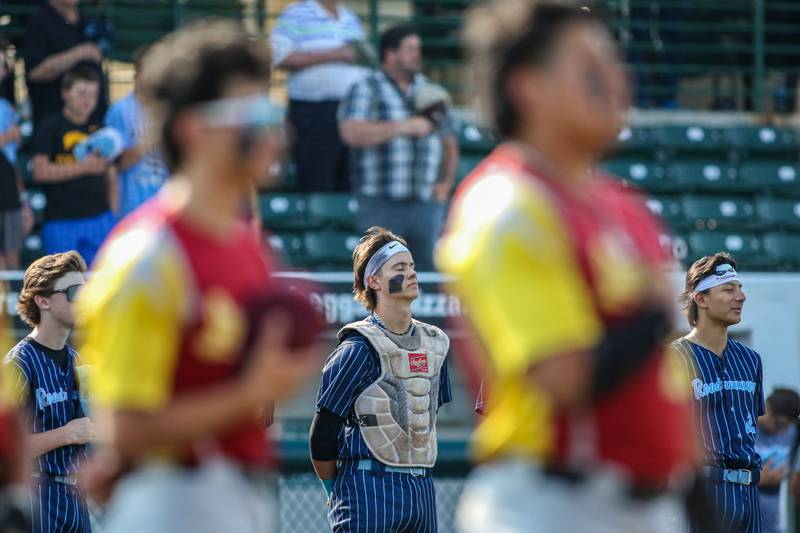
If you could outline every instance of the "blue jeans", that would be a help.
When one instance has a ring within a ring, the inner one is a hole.
[[[61,253],[74,250],[81,254],[87,264],[91,264],[98,250],[115,223],[115,216],[109,211],[100,215],[86,218],[67,220],[57,220],[49,221],[44,224],[41,232],[45,254]]]
[[[402,237],[407,241],[415,262],[417,272],[430,272],[435,271],[433,260],[433,250],[442,230],[445,213],[445,204],[435,201],[425,202],[417,200],[407,200],[403,201],[357,195],[359,208],[356,219],[358,228],[362,233],[372,226],[381,226]]]

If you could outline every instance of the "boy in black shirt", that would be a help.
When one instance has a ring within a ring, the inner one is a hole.
[[[110,191],[114,194],[116,187],[108,185],[113,175],[109,173],[109,160],[92,153],[80,162],[74,157],[74,148],[93,132],[101,127],[101,123],[90,120],[96,105],[99,92],[99,78],[93,70],[83,67],[77,67],[65,74],[62,84],[62,97],[65,103],[63,111],[46,117],[37,127],[34,144],[33,173],[34,181],[42,183],[47,200],[44,225],[42,229],[43,248],[47,255],[76,249],[90,263],[114,223],[114,217],[110,209],[111,204]]]

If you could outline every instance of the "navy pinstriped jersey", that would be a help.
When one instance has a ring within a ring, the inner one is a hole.
[[[723,468],[760,470],[761,460],[755,448],[755,437],[758,417],[764,414],[764,405],[761,358],[756,352],[739,342],[729,338],[721,358],[706,348],[682,339],[674,342],[672,351],[689,377],[693,397],[692,408],[705,454],[706,464]]]
[[[74,370],[77,354],[71,346],[65,346],[63,353],[45,347],[30,338],[26,338],[19,342],[7,355],[4,363],[15,365],[18,370],[16,387],[22,396],[28,415],[28,432],[39,433],[53,430],[65,425],[70,421],[83,416],[80,405],[79,396]],[[51,451],[34,459],[32,469],[56,475],[67,475],[76,473],[79,462],[86,458],[86,445],[68,445]],[[56,361],[60,358],[65,361],[63,365]]]
[[[364,389],[379,379],[381,372],[380,360],[376,351],[365,337],[357,333],[352,333],[327,357],[317,398],[317,409],[326,408],[338,416],[345,418],[352,412],[355,401]],[[339,459],[374,459],[365,442],[357,425],[344,424],[339,436]],[[439,406],[452,400],[452,397],[446,362],[441,368],[438,401]],[[380,318],[373,314],[367,319],[380,326],[385,328]]]

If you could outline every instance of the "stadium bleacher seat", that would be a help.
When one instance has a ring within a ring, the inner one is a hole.
[[[690,233],[689,238],[690,262],[700,257],[721,251],[725,251],[731,254],[742,264],[742,268],[758,268],[766,266],[769,262],[764,255],[761,240],[756,233],[746,232],[704,231]]]
[[[739,179],[737,168],[723,161],[716,161],[705,159],[676,159],[668,165],[668,176],[680,190],[687,191],[695,190],[728,192],[754,190],[755,185]]]
[[[602,165],[603,168],[613,175],[631,183],[647,191],[668,191],[674,188],[667,180],[666,172],[662,166],[658,164],[655,160],[643,157],[632,157],[620,157],[605,161]]]
[[[456,175],[456,184],[460,183],[484,158],[486,156],[465,154],[462,153],[459,159]]]
[[[691,195],[683,198],[683,207],[686,218],[691,227],[696,230],[712,230],[730,228],[744,229],[753,228],[755,211],[754,203],[750,197],[744,196],[722,195]]]
[[[260,195],[259,200],[262,215],[263,223],[266,228],[297,229],[308,227],[309,223],[308,216],[308,198],[305,194],[295,193],[272,193]]]
[[[358,210],[358,202],[351,194],[326,193],[308,195],[308,215],[309,221],[314,227],[353,229],[355,222],[354,217]]]
[[[21,261],[24,266],[29,264],[43,255],[43,246],[41,237],[37,234],[31,234],[24,239],[23,246],[21,253]]]
[[[763,153],[790,153],[796,150],[798,139],[795,131],[788,128],[766,126],[747,125],[743,126],[732,126],[725,129],[725,138],[731,145],[741,152],[750,154]]]
[[[726,147],[723,132],[720,128],[714,128],[698,125],[669,125],[655,128],[655,138],[661,147],[674,152],[720,152]]]
[[[758,198],[756,201],[756,211],[761,223],[774,229],[800,229],[800,200],[781,198]]]
[[[765,255],[773,264],[779,268],[786,269],[797,268],[800,264],[800,234],[774,233],[768,233],[763,236],[763,246]]]
[[[484,156],[487,154],[497,145],[498,141],[491,131],[487,129],[466,121],[462,121],[459,125],[458,130],[458,141],[462,152],[468,154],[477,154]]]
[[[615,152],[620,154],[625,153],[643,152],[652,153],[656,143],[654,129],[647,127],[638,127],[624,126],[620,131],[617,138],[617,144],[615,147]]]
[[[352,268],[352,253],[358,242],[359,236],[348,232],[322,230],[324,231],[309,231],[304,234],[304,246],[308,263],[318,268]]]
[[[740,166],[740,176],[742,180],[755,184],[760,188],[764,188],[779,194],[796,195],[800,194],[800,165],[795,161],[786,159],[782,160],[747,161]]]
[[[660,195],[650,197],[645,201],[648,208],[653,214],[657,216],[668,226],[674,230],[686,229],[688,226],[684,213],[682,200],[679,196],[671,195]]]
[[[304,240],[302,232],[276,232],[268,234],[268,242],[273,252],[280,257],[283,263],[292,266],[301,265],[304,261],[305,256],[304,247]]]

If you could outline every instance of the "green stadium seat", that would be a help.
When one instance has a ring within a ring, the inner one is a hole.
[[[275,233],[270,233],[267,239],[272,251],[281,258],[282,262],[291,266],[296,266],[302,263],[305,256],[304,241],[303,234],[298,232],[277,232]]]
[[[780,198],[761,198],[756,201],[756,211],[760,221],[769,226],[774,228],[787,229],[800,229],[800,200]]]
[[[796,161],[788,160],[754,161],[750,161],[741,165],[740,170],[740,179],[777,193],[793,195],[800,194],[800,165]]]
[[[486,156],[465,154],[462,153],[459,159],[456,175],[456,183],[460,183]]]
[[[464,121],[458,126],[458,139],[461,151],[465,153],[478,154],[484,156],[490,152],[498,144],[498,140],[490,130],[468,122]]]
[[[694,152],[702,151],[706,152],[713,151],[719,151],[725,147],[725,141],[722,129],[714,128],[710,128],[698,125],[672,125],[655,128],[655,138],[660,146],[669,150],[681,152],[689,151]]]
[[[648,152],[652,153],[655,146],[655,134],[653,129],[648,127],[640,127],[624,126],[620,131],[617,137],[617,143],[615,147],[615,152],[619,153]]]
[[[686,218],[683,209],[683,204],[681,198],[677,196],[659,195],[647,198],[646,203],[647,207],[653,214],[657,216],[668,226],[673,229],[682,229],[687,227]]]
[[[751,153],[767,152],[772,153],[778,152],[783,153],[797,151],[798,138],[794,130],[787,128],[754,125],[752,126],[742,126],[726,128],[725,135],[729,143],[740,151]]]
[[[704,231],[690,233],[689,238],[690,259],[693,261],[700,257],[722,251],[732,254],[745,268],[763,266],[768,262],[765,258],[761,240],[755,233],[747,232]]]
[[[766,257],[780,268],[797,268],[800,264],[800,234],[794,233],[768,233],[763,236],[763,246]]]
[[[43,244],[40,235],[36,234],[31,234],[24,239],[23,246],[21,253],[21,262],[24,267],[28,265],[43,255]]]
[[[308,212],[310,223],[316,227],[354,229],[355,225],[355,216],[358,210],[358,202],[352,195],[344,193],[315,193],[308,196]]]
[[[735,191],[754,190],[754,185],[739,179],[737,169],[732,165],[719,161],[703,160],[678,160],[671,162],[668,166],[668,175],[682,191],[696,190],[709,191]]]
[[[305,194],[293,193],[272,193],[260,195],[259,202],[263,221],[263,225],[267,228],[290,229],[301,229],[309,226],[308,213],[308,199]]]
[[[47,202],[46,197],[42,191],[38,189],[33,189],[29,187],[27,190],[28,194],[28,202],[33,212],[37,224],[42,224],[44,220],[44,213]]]
[[[666,173],[663,167],[651,159],[646,158],[628,157],[623,158],[616,158],[603,162],[601,167],[613,175],[648,191],[661,191],[670,190],[674,188],[666,178]]]
[[[320,268],[341,268],[346,265],[352,266],[352,253],[359,240],[359,236],[347,232],[323,230],[325,231],[309,231],[304,234],[304,245],[306,256],[310,264]]]
[[[755,208],[753,202],[750,198],[740,196],[705,195],[701,196],[688,196],[683,199],[683,206],[686,219],[694,230],[713,230],[725,228],[752,228],[754,222]]]

